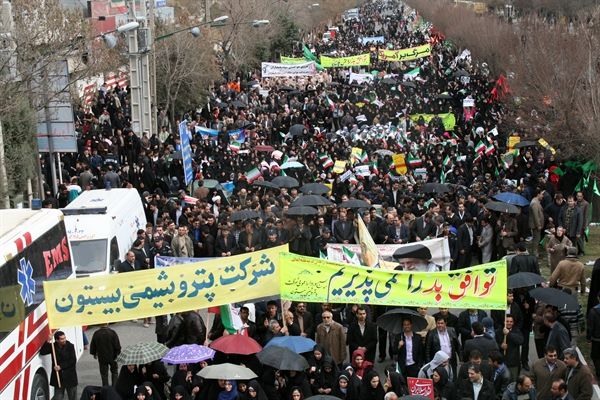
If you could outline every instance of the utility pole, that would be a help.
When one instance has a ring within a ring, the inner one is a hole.
[[[157,105],[156,82],[156,54],[154,45],[155,23],[155,0],[149,0],[149,16],[148,14],[149,26],[152,43],[150,58],[150,82],[151,104],[151,131],[149,137],[153,134],[158,135],[157,114]]]
[[[144,132],[152,130],[152,110],[151,95],[150,72],[150,59],[149,54],[152,50],[152,33],[148,23],[147,7],[145,1],[140,2],[141,8],[136,14],[135,3],[133,0],[128,0],[129,13],[129,22],[135,21],[139,22],[140,26],[137,30],[132,30],[127,34],[128,42],[128,50],[130,69],[131,88],[132,128],[135,134],[141,137]]]
[[[5,160],[3,133],[2,123],[0,120],[0,192],[2,196],[0,207],[6,209],[10,208],[10,200],[8,190],[8,179],[6,171]]]
[[[205,0],[205,22],[211,21],[211,16],[210,12],[211,4],[211,0]]]

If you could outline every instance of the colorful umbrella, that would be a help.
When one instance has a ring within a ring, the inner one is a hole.
[[[212,342],[208,347],[226,354],[233,354],[248,355],[257,353],[262,350],[262,346],[253,339],[247,336],[236,334],[221,337]]]
[[[196,344],[185,345],[177,346],[170,349],[166,355],[162,359],[163,362],[174,364],[187,364],[196,363],[213,358],[216,351],[208,347]]]

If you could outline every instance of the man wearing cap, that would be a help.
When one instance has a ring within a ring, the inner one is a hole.
[[[170,257],[173,256],[172,250],[168,244],[164,242],[164,237],[160,235],[154,235],[154,244],[152,248],[151,246],[150,253],[150,257],[151,267],[154,268],[155,266],[155,257],[158,256]]]
[[[556,268],[549,279],[549,285],[552,287],[569,288],[574,296],[577,297],[577,289],[578,285],[582,295],[586,294],[586,285],[585,268],[582,262],[577,259],[577,247],[569,247],[567,250],[567,255],[565,259],[559,262]]]
[[[398,270],[407,271],[438,272],[442,269],[436,264],[431,262],[432,257],[429,248],[421,244],[416,243],[398,248],[392,257],[397,260],[399,265],[395,268]]]

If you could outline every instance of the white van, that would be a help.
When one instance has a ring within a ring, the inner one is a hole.
[[[73,264],[79,277],[107,274],[116,269],[121,261],[124,260],[127,252],[136,238],[138,229],[145,229],[146,219],[140,196],[136,189],[122,189],[84,191],[62,211],[65,216],[65,225],[73,256]]]
[[[343,15],[343,21],[346,22],[352,20],[359,21],[360,19],[360,10],[357,8],[352,8],[354,9],[349,9],[344,12]]]

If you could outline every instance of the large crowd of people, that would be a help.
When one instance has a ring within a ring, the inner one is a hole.
[[[319,257],[330,243],[356,244],[355,218],[359,213],[376,244],[400,244],[445,237],[449,243],[452,270],[506,258],[511,275],[520,272],[540,273],[540,260],[550,268],[549,285],[576,295],[587,293],[580,256],[584,254],[591,211],[583,192],[565,192],[559,176],[552,172],[561,164],[550,149],[535,142],[514,148],[502,128],[506,116],[499,99],[509,91],[502,78],[491,76],[487,66],[449,44],[442,34],[401,3],[377,0],[360,7],[360,18],[340,22],[333,38],[310,41],[303,52],[338,57],[370,53],[371,65],[361,72],[357,67],[324,69],[313,76],[289,78],[261,78],[260,73],[228,77],[209,88],[209,103],[200,111],[191,110],[176,117],[159,112],[159,131],[136,136],[131,129],[128,90],[101,88],[89,109],[80,108],[75,115],[81,129],[78,154],[64,156],[60,173],[67,183],[45,200],[46,206],[63,207],[83,189],[129,187],[138,188],[149,221],[118,270],[123,272],[154,267],[154,256],[221,257],[267,249],[287,242],[292,253]],[[507,292],[507,311],[465,310],[458,313],[444,308],[430,316],[426,307],[417,310],[427,322],[426,328],[413,332],[413,318],[404,318],[402,333],[390,335],[373,322],[388,309],[365,304],[257,303],[253,321],[246,306],[240,312],[245,334],[264,345],[277,336],[302,336],[316,340],[315,348],[304,354],[310,366],[306,371],[281,371],[259,365],[257,358],[218,354],[212,362],[242,363],[255,371],[259,379],[248,381],[203,380],[195,374],[208,364],[178,365],[171,374],[162,362],[122,366],[119,374],[113,359],[103,363],[102,383],[107,386],[109,363],[116,392],[123,399],[195,399],[241,399],[298,400],[322,393],[349,400],[390,400],[408,394],[406,377],[432,378],[435,399],[591,399],[593,377],[575,349],[578,340],[592,340],[591,358],[600,372],[600,314],[597,296],[600,284],[592,281],[587,310],[565,310],[535,301],[524,287]],[[157,340],[169,347],[211,341],[228,334],[218,316],[209,330],[196,311],[156,318]],[[404,62],[380,61],[378,50],[407,48],[431,43],[431,56]],[[181,151],[180,122],[186,120],[192,136],[194,183],[186,189]],[[289,216],[295,202],[310,193],[322,194],[334,202],[309,216]],[[527,201],[515,210],[491,207],[496,195],[507,192]],[[370,206],[362,209],[340,207],[341,202],[354,199],[366,201]],[[296,179],[298,184],[268,184],[278,175]],[[534,339],[538,360],[529,360],[530,334]],[[233,218],[241,210],[255,211],[255,218]],[[329,187],[323,193],[308,189],[317,182]],[[383,36],[384,44],[360,39]],[[446,112],[455,118],[451,127],[443,119]],[[581,327],[587,311],[587,338]],[[400,165],[396,154],[403,154],[406,165]]]

